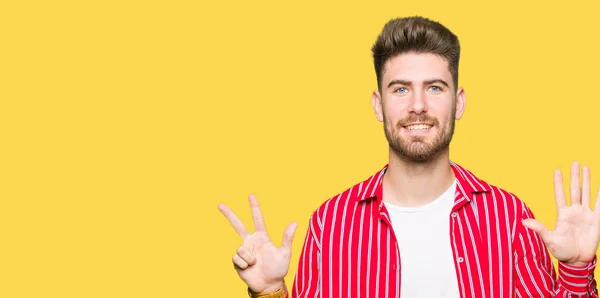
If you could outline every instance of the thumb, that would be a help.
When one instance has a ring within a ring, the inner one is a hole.
[[[285,231],[283,236],[282,247],[283,247],[287,249],[291,249],[295,232],[298,225],[294,222],[289,225],[288,226]]]
[[[528,219],[524,219],[522,222],[524,226],[536,232],[542,239],[546,244],[548,244],[550,236],[550,231],[539,221],[535,219],[529,218]]]

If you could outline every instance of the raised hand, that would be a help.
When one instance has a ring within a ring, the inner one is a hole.
[[[583,167],[582,184],[580,188],[580,172],[579,163],[573,162],[571,169],[571,181],[570,192],[571,206],[567,206],[563,185],[561,172],[557,169],[554,174],[554,183],[556,204],[558,211],[557,219],[554,230],[549,230],[540,222],[534,219],[527,219],[523,221],[524,225],[533,230],[540,236],[555,258],[572,266],[583,266],[587,264],[595,257],[600,239],[600,188],[596,200],[594,210],[590,210],[590,171],[587,165]]]
[[[296,223],[291,223],[285,230],[281,247],[275,246],[269,237],[259,205],[254,195],[249,195],[249,201],[253,217],[255,232],[250,234],[244,225],[238,218],[226,205],[221,204],[217,207],[227,218],[233,227],[243,239],[243,244],[238,248],[237,252],[233,257],[234,266],[239,275],[252,291],[258,293],[275,291],[283,285],[284,279],[288,272],[291,258],[293,237],[297,226]]]

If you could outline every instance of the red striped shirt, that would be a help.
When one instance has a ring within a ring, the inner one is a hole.
[[[467,170],[451,162],[457,181],[454,206],[449,216],[451,242],[461,297],[598,297],[594,275],[596,257],[588,266],[575,268],[559,262],[558,277],[544,243],[538,235],[521,224],[521,220],[534,217],[529,208],[513,194],[480,180]],[[372,297],[399,297],[401,284],[400,255],[388,213],[382,200],[382,179],[388,165],[366,180],[327,200],[312,214],[291,292],[291,297]]]

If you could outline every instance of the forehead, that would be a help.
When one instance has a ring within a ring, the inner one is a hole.
[[[390,58],[385,64],[382,80],[385,87],[390,80],[404,80],[414,82],[420,82],[433,79],[442,79],[449,83],[452,82],[452,76],[449,70],[449,65],[447,60],[441,56],[430,53],[404,53]]]

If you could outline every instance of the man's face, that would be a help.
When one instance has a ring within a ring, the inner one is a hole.
[[[454,90],[453,79],[448,67],[448,63],[443,57],[433,54],[428,54],[405,53],[391,58],[386,62],[381,85],[381,91],[375,91],[373,95],[373,106],[379,121],[384,121],[385,134],[391,148],[400,154],[414,161],[428,161],[439,152],[448,148],[454,132],[454,122],[462,116],[465,104],[465,95],[462,89]]]

